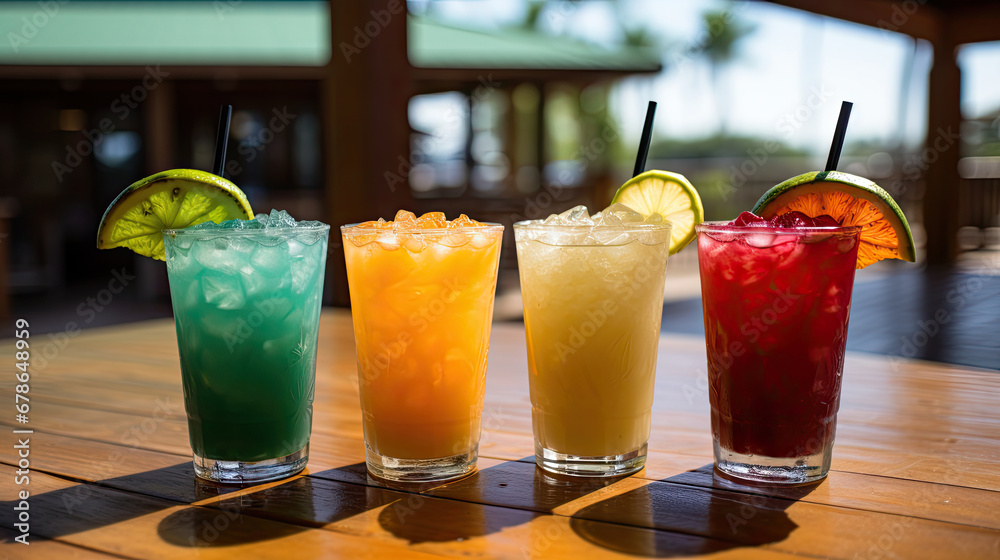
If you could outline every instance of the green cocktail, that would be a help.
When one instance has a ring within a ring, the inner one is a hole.
[[[181,365],[185,403],[196,474],[209,480],[237,482],[277,479],[302,470],[307,460],[311,423],[318,328],[329,226],[318,222],[295,222],[286,213],[273,211],[270,216],[261,214],[254,220],[232,220],[221,224],[207,223],[185,229],[165,230],[163,236]]]

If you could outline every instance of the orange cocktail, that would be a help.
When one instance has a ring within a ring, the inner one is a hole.
[[[392,222],[382,220],[342,227],[355,335],[368,468],[374,475],[395,480],[439,480],[463,475],[474,469],[480,435],[487,355],[503,226],[478,223],[463,216],[447,222],[443,213],[433,212],[417,218],[410,212],[400,211]]]

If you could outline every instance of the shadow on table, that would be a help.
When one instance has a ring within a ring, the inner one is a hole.
[[[467,477],[429,489],[424,492],[390,504],[379,514],[379,523],[387,531],[414,544],[428,541],[437,542],[460,540],[492,534],[507,528],[525,524],[557,507],[611,484],[614,480],[573,480],[551,476],[536,468],[529,458],[518,461],[507,461],[478,471]]]
[[[51,539],[104,527],[167,509],[177,504],[164,501],[163,497],[176,500],[176,489],[167,493],[167,486],[183,479],[189,482],[194,477],[191,461],[183,463],[149,471],[103,480],[96,484],[90,483],[80,484],[39,494],[32,493],[30,497],[30,531]],[[16,501],[4,503],[2,507],[8,511],[16,505]],[[133,494],[119,490],[138,491],[142,494]]]
[[[264,541],[284,537],[364,512],[387,502],[377,489],[370,495],[364,487],[341,484],[299,476],[285,481],[246,487],[208,483],[196,478],[190,460],[176,465],[30,495],[30,532],[49,538],[56,538],[102,528],[174,508],[184,508],[168,514],[157,526],[158,535],[167,543],[187,547],[223,546]],[[16,500],[0,504],[10,512],[17,504]],[[200,505],[185,507],[189,503]]]
[[[375,478],[368,474],[364,462],[313,473],[255,491],[181,510],[168,516],[159,525],[159,536],[170,544],[187,547],[217,547],[278,538],[298,531],[344,521],[378,508],[377,521],[384,530],[411,543],[459,541],[495,533],[507,528],[527,523],[544,512],[606,484],[557,481],[535,473],[534,464],[511,461],[480,470],[465,478],[447,483],[402,484]],[[259,527],[265,520],[280,522]],[[499,502],[513,507],[494,507]],[[502,500],[497,494],[498,490],[508,498]]]
[[[201,507],[190,507],[172,514],[161,521],[158,528],[159,537],[170,544],[187,547],[217,547],[265,541],[338,522],[405,498],[403,494],[358,483],[365,472],[364,464],[360,463],[263,485],[261,489],[227,498],[200,503]],[[197,480],[200,498],[211,498],[213,493],[225,493],[229,488]]]
[[[579,536],[592,543],[616,552],[649,557],[675,557],[713,553],[740,547],[757,546],[783,541],[797,528],[784,510],[816,488],[816,484],[777,489],[734,482],[713,471],[711,464],[698,469],[646,485],[586,507],[572,516],[571,527]],[[773,497],[774,492],[783,497]]]
[[[531,523],[536,518],[621,480],[557,477],[536,468],[530,459],[498,463],[459,480],[443,484],[400,485],[370,477],[361,463],[247,488],[217,485],[195,479],[190,462],[31,496],[31,530],[50,539],[96,529],[177,507],[158,523],[157,532],[166,543],[187,548],[220,547],[271,540],[339,522],[382,508],[374,518],[358,520],[363,532],[375,518],[384,530],[411,543],[460,541]],[[578,535],[596,545],[627,554],[663,557],[704,553],[777,542],[786,538],[796,527],[784,510],[816,486],[774,490],[748,487],[715,477],[710,466],[644,485],[583,508],[571,517],[569,525]]]

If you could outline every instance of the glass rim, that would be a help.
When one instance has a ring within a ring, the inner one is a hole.
[[[695,233],[709,232],[728,233],[738,235],[753,233],[762,233],[788,235],[804,235],[812,233],[816,234],[853,233],[859,233],[863,230],[863,226],[807,226],[790,228],[769,226],[748,226],[732,225],[727,221],[709,221],[695,225]]]
[[[589,231],[597,228],[606,227],[620,227],[618,226],[573,225],[561,224],[544,224],[537,220],[527,220],[514,223],[512,228],[521,230],[562,231],[568,232],[581,231]],[[673,229],[674,225],[671,221],[665,221],[659,224],[651,224],[641,223],[629,224],[620,226],[624,231],[629,233],[658,231],[663,230]]]
[[[194,237],[203,236],[227,237],[234,236],[286,236],[301,233],[308,233],[329,232],[331,226],[327,224],[322,224],[317,226],[300,226],[288,227],[240,229],[220,228],[210,229],[172,228],[161,230],[161,234],[172,236],[190,236]]]
[[[353,234],[394,233],[429,235],[438,235],[456,233],[494,232],[498,230],[503,231],[504,227],[502,224],[491,222],[478,222],[482,225],[474,226],[464,226],[457,228],[400,228],[396,229],[390,228],[359,227],[362,222],[347,224],[340,226],[341,234]]]

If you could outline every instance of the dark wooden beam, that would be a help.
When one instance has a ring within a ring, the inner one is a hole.
[[[324,144],[326,214],[333,228],[328,259],[327,291],[335,305],[350,305],[339,225],[384,217],[390,220],[398,209],[413,207],[407,176],[410,163],[408,104],[412,91],[412,77],[407,55],[405,0],[358,0],[350,2],[330,1],[332,55],[322,87],[323,138]]]
[[[773,3],[821,15],[901,33],[934,42],[941,32],[942,24],[945,20],[940,12],[933,6],[922,4],[917,0],[910,2],[879,0],[858,0],[842,1],[816,0],[767,0]]]
[[[994,41],[1000,41],[1000,4],[962,7],[949,10],[949,26],[958,44]]]
[[[924,214],[923,218],[927,239],[926,247],[928,264],[939,265],[952,263],[957,254],[958,206],[960,176],[958,170],[958,162],[960,158],[960,143],[958,137],[962,120],[961,107],[961,75],[957,60],[957,43],[951,33],[943,32],[934,44],[933,65],[929,76],[927,137],[920,160],[926,167],[926,189],[923,202]]]

